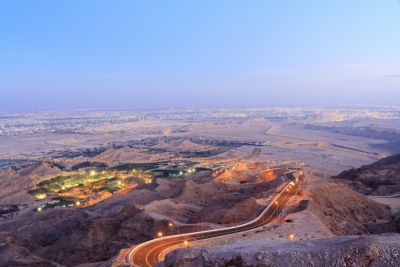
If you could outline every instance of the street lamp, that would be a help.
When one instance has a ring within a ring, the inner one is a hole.
[[[174,223],[170,222],[169,221],[168,226],[170,229],[171,235],[173,232],[172,231],[173,225],[173,224]]]
[[[158,232],[157,235],[160,239],[161,238],[163,237],[163,233],[162,232]]]
[[[294,240],[295,238],[295,234],[293,233],[292,232],[289,236],[290,241],[291,240]]]

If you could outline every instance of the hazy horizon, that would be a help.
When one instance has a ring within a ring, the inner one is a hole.
[[[3,10],[0,48],[0,112],[78,109],[118,109],[143,110],[193,107],[198,108],[239,108],[272,106],[361,105],[400,105],[400,1],[340,1],[331,2],[303,1],[281,1],[276,3],[261,1],[248,3],[228,1],[192,2],[177,1],[156,3],[123,1],[116,2],[98,1],[61,1],[3,2],[0,6]]]

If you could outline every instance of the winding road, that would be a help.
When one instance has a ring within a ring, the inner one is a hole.
[[[295,193],[300,181],[299,179],[295,179],[292,174],[299,171],[298,170],[285,173],[284,176],[291,180],[273,199],[270,203],[257,218],[247,223],[231,227],[217,229],[190,233],[168,236],[151,240],[147,242],[138,245],[129,251],[126,259],[127,263],[136,267],[148,267],[153,266],[158,262],[162,260],[162,256],[164,252],[174,247],[185,247],[193,241],[206,239],[254,229],[272,222],[279,216],[289,200]]]

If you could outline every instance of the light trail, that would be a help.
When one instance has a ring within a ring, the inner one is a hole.
[[[216,237],[235,233],[248,231],[273,222],[277,218],[279,217],[287,203],[294,194],[300,182],[296,182],[292,181],[288,183],[270,203],[257,218],[249,222],[239,225],[232,226],[230,227],[190,233],[167,236],[151,240],[134,247],[128,254],[126,260],[131,266],[140,267],[147,267],[152,266],[161,260],[160,257],[163,253],[167,249],[186,242],[208,239]],[[298,171],[299,170],[294,170],[282,174],[286,177]]]

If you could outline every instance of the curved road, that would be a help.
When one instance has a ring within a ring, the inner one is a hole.
[[[247,231],[271,223],[277,218],[284,208],[289,200],[295,193],[300,182],[293,179],[293,181],[289,182],[283,189],[271,202],[257,218],[247,223],[241,225],[225,228],[190,233],[177,235],[173,235],[151,240],[135,247],[128,253],[127,260],[128,263],[133,266],[146,267],[151,267],[161,260],[158,258],[168,249],[174,246],[186,247],[184,245],[193,241],[207,239],[219,236],[231,234],[233,233]],[[293,171],[283,174],[285,175],[292,174],[297,171]]]

